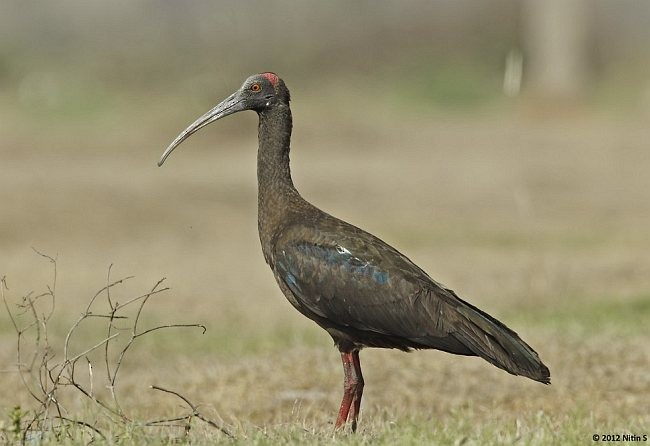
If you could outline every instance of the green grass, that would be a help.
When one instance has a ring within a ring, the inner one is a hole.
[[[314,428],[309,425],[309,420],[266,427],[243,425],[237,433],[237,438],[231,440],[198,424],[198,420],[192,421],[190,431],[185,433],[182,428],[158,429],[135,424],[128,426],[126,431],[115,432],[115,436],[93,443],[110,445],[151,444],[183,444],[206,445],[218,443],[240,445],[290,445],[297,444],[320,445],[414,445],[490,445],[519,444],[537,446],[553,444],[580,445],[591,442],[594,434],[630,434],[643,435],[648,427],[639,422],[627,423],[622,427],[620,421],[607,424],[599,423],[586,411],[580,410],[560,416],[543,412],[493,420],[481,419],[472,407],[456,411],[445,419],[413,418],[392,421],[388,419],[374,421],[355,434],[348,432],[336,432],[331,428]],[[74,445],[89,440],[82,429],[71,427],[61,438],[53,439],[44,436],[39,444],[48,445],[53,444]]]
[[[643,334],[650,319],[650,295],[640,295],[625,298],[617,297],[591,299],[569,298],[553,305],[535,309],[535,311],[521,312],[510,314],[508,318],[522,325],[538,327],[551,332],[571,333],[572,336],[589,338],[598,335],[607,334],[619,337],[639,336]]]

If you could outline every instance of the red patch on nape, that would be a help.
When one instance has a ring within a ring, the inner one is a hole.
[[[267,79],[271,83],[274,88],[276,88],[278,84],[279,78],[275,73],[269,72],[261,73],[261,75]]]

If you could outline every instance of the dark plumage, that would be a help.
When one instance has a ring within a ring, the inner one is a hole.
[[[323,212],[302,198],[293,185],[289,167],[289,154],[292,123],[289,92],[282,80],[272,73],[263,73],[248,78],[239,90],[192,124],[173,141],[159,161],[160,166],[174,148],[198,129],[220,118],[242,110],[255,110],[259,116],[258,180],[259,232],[263,254],[285,296],[296,309],[326,330],[340,350],[344,369],[344,396],[336,423],[337,428],[350,420],[355,430],[363,388],[358,352],[364,347],[394,348],[407,351],[413,349],[436,349],[460,355],[479,356],[496,366],[514,375],[521,375],[546,384],[550,383],[550,373],[533,349],[520,339],[516,333],[494,318],[458,297],[454,292],[438,283],[405,256],[375,236]]]

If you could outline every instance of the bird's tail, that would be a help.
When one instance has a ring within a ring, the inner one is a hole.
[[[470,304],[458,298],[463,303],[456,308],[462,317],[464,328],[455,332],[453,336],[478,356],[483,358],[494,365],[514,375],[521,375],[546,384],[550,384],[550,371],[542,362],[537,353],[514,332],[496,319]]]

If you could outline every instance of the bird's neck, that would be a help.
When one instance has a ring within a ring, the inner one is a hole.
[[[259,113],[259,126],[258,131],[259,141],[257,169],[260,198],[264,198],[278,196],[278,198],[295,191],[291,177],[289,162],[290,141],[292,126],[292,118],[289,106],[281,105]]]
[[[259,142],[257,166],[258,184],[258,224],[263,250],[266,258],[270,249],[272,234],[288,219],[288,215],[302,199],[295,188],[291,176],[289,164],[289,156],[292,125],[292,118],[290,109],[288,105],[280,105],[259,113]]]

